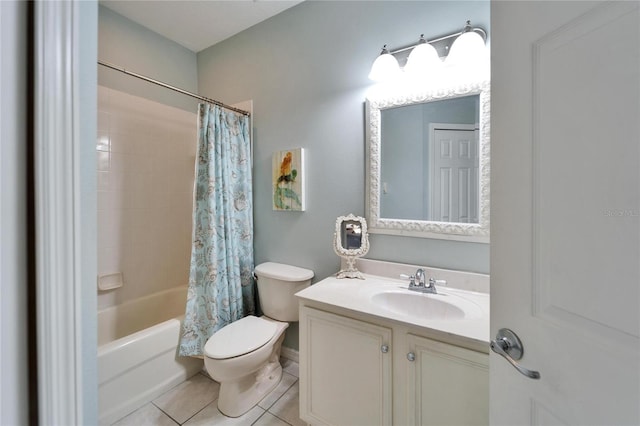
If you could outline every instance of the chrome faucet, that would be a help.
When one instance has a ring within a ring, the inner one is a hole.
[[[409,276],[401,275],[401,277],[409,279],[409,284],[408,289],[414,291],[425,293],[437,294],[436,286],[435,285],[437,281],[433,278],[429,278],[429,280],[425,282],[425,277],[426,277],[424,269],[419,268],[414,275]]]

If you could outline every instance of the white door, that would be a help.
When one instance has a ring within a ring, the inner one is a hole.
[[[639,2],[495,2],[491,5],[492,82],[491,271],[491,336],[504,326],[514,331],[521,339],[525,350],[520,365],[541,372],[540,380],[527,379],[495,352],[490,358],[491,424],[514,424],[640,425],[640,248],[640,38]]]
[[[479,169],[478,146],[478,133],[473,125],[455,124],[439,124],[431,123],[429,132],[431,143],[429,153],[431,174],[430,197],[431,213],[429,218],[436,221],[470,223],[478,223],[478,194],[479,188],[478,173]]]

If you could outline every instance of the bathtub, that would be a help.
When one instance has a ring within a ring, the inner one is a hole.
[[[174,386],[184,381],[202,369],[203,361],[199,359],[177,356],[177,349],[186,300],[187,287],[183,286],[164,291],[116,306],[104,309],[98,312],[98,386],[99,424],[110,424],[152,400]]]

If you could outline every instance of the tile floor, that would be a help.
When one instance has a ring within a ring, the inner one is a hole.
[[[135,426],[146,425],[169,426],[181,425],[188,426],[205,425],[228,426],[246,425],[265,426],[302,426],[307,425],[299,417],[298,380],[298,364],[283,358],[282,363],[284,372],[280,384],[255,407],[239,418],[230,418],[223,415],[217,408],[217,400],[219,389],[219,384],[211,379],[203,372],[197,374],[185,382],[178,385],[144,406],[113,424],[113,426]]]

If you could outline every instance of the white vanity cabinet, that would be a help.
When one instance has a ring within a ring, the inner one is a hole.
[[[406,361],[407,369],[406,381],[407,387],[407,425],[489,425],[489,358],[487,354],[440,342],[409,333],[406,338],[408,349],[407,356],[399,361]]]
[[[390,351],[392,332],[389,328],[303,306],[300,311],[300,333],[302,337],[300,343],[300,410],[302,419],[314,425],[356,425],[371,426],[392,424],[392,384],[391,379],[392,357]]]
[[[377,274],[364,270],[364,280],[329,277],[297,293],[300,316],[299,332],[300,402],[300,419],[314,426],[439,425],[487,425],[489,421],[489,366],[490,316],[489,275],[430,268],[427,275],[455,284],[440,287],[435,295],[407,290],[407,282],[392,278],[416,271],[415,266],[361,259],[358,267],[386,274]]]
[[[300,307],[300,417],[311,425],[355,426],[394,425],[486,425],[489,421],[489,401],[488,354],[459,346],[465,339],[457,339],[455,345],[429,338],[417,328],[381,318],[302,300]]]

